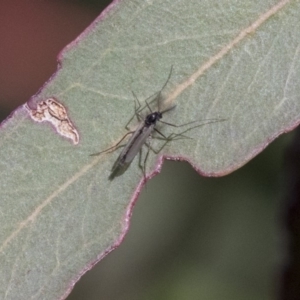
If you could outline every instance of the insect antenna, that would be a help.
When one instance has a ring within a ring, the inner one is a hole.
[[[150,107],[151,104],[155,101],[157,101],[158,105],[158,111],[160,111],[160,103],[162,99],[162,98],[161,94],[164,89],[168,83],[172,75],[173,69],[173,64],[170,69],[170,71],[167,79],[160,90],[157,92],[156,92],[144,100],[145,101],[145,105],[140,105],[138,111],[139,112],[143,111],[147,106],[151,113],[152,111],[152,109]],[[137,99],[136,95],[134,93],[134,97]],[[153,99],[149,101],[152,97]],[[138,102],[140,103],[139,100]]]

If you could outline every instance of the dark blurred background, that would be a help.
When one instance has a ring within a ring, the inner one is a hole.
[[[67,300],[86,299],[90,300],[169,299],[254,300],[278,299],[283,273],[287,265],[288,243],[285,227],[287,213],[286,192],[287,182],[283,167],[287,148],[294,136],[290,133],[279,138],[264,151],[244,167],[230,175],[222,178],[202,178],[185,162],[165,162],[162,173],[148,183],[135,207],[129,232],[121,246],[110,254],[79,281]],[[111,1],[39,0],[0,0],[0,119],[4,119],[18,106],[28,100],[56,70],[58,53],[90,24]]]

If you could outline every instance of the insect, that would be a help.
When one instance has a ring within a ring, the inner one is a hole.
[[[135,114],[129,121],[126,126],[130,123],[132,119],[136,116],[140,122],[136,130],[127,132],[114,146],[102,151],[91,155],[94,156],[107,152],[114,151],[120,147],[124,147],[113,166],[109,178],[111,180],[116,176],[123,174],[129,166],[137,154],[140,153],[140,158],[139,165],[142,169],[145,178],[146,163],[150,149],[156,153],[157,153],[170,141],[179,138],[190,138],[182,134],[192,129],[206,124],[223,120],[224,119],[211,119],[201,120],[209,123],[195,125],[189,128],[183,132],[179,133],[173,133],[168,136],[166,136],[156,128],[157,122],[160,122],[173,127],[181,127],[198,122],[198,120],[179,125],[169,123],[161,120],[163,118],[163,114],[175,109],[176,105],[170,107],[163,110],[160,109],[162,98],[162,92],[171,77],[172,69],[171,69],[168,78],[161,90],[152,96],[157,95],[149,104],[146,98],[145,105],[146,106],[142,107],[137,97],[133,94],[136,100],[135,103]],[[151,147],[150,140],[154,131],[158,133],[165,142],[165,143],[158,152]],[[141,166],[141,153],[143,145],[147,145],[148,150],[144,159],[144,164]],[[150,113],[143,119],[140,113],[147,107],[149,109]],[[157,101],[158,110],[153,111],[150,106],[152,101]],[[120,145],[123,140],[130,134],[133,134],[125,145]],[[138,107],[136,106],[136,102],[138,103]]]

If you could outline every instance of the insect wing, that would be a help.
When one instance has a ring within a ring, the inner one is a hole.
[[[134,133],[132,135],[118,157],[113,166],[111,170],[112,173],[118,173],[118,170],[122,169],[125,165],[129,165],[134,158],[138,152],[140,148],[135,152],[133,150],[137,148],[136,143],[140,143],[141,140],[143,136],[144,132],[146,128],[144,124],[144,122],[142,122],[138,127]],[[147,136],[146,138],[143,140],[146,140]]]
[[[128,150],[124,162],[127,164],[131,163],[131,162],[140,150],[143,145],[144,145],[146,141],[153,131],[155,125],[151,125],[147,127],[145,125],[141,130],[139,134],[131,145],[131,146]]]

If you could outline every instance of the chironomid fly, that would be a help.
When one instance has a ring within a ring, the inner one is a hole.
[[[135,98],[135,114],[129,121],[126,126],[130,123],[135,115],[140,122],[137,128],[133,131],[127,132],[115,145],[100,152],[92,154],[90,155],[94,156],[113,151],[120,147],[124,147],[113,166],[109,178],[111,180],[116,176],[123,174],[129,166],[137,154],[140,153],[140,158],[139,165],[143,172],[144,179],[146,175],[146,163],[150,149],[156,153],[162,150],[166,143],[179,138],[190,138],[183,135],[183,133],[200,126],[207,124],[226,120],[224,119],[210,119],[202,120],[203,123],[193,126],[180,133],[173,133],[167,136],[166,136],[156,128],[157,122],[160,122],[167,125],[175,127],[183,127],[200,121],[198,120],[189,122],[184,124],[178,125],[162,121],[163,114],[168,112],[175,108],[175,105],[161,111],[162,92],[171,77],[172,71],[172,67],[167,80],[159,92],[156,93],[153,100],[149,102],[145,99],[145,106],[142,107],[137,97],[133,94]],[[165,144],[157,152],[150,146],[150,140],[154,132],[158,133],[161,139],[165,140]],[[144,144],[149,148],[144,159],[144,165],[141,164],[141,152]],[[141,115],[141,111],[147,107],[150,113],[143,118]],[[157,110],[153,111],[149,104],[155,101],[157,101]],[[125,145],[120,145],[123,140],[130,134],[132,135]]]

